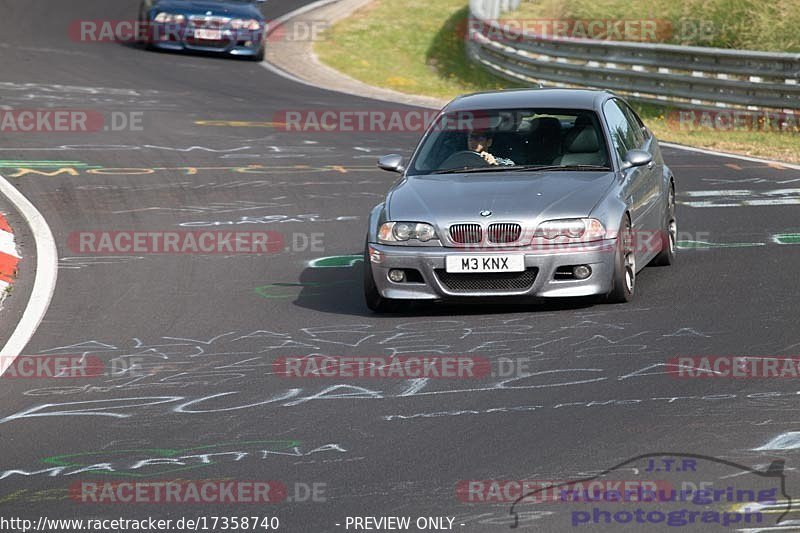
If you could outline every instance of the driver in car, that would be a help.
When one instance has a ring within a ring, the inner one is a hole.
[[[512,160],[495,156],[488,151],[491,147],[493,142],[493,138],[488,132],[484,131],[472,130],[468,137],[468,149],[479,154],[489,165],[498,166],[513,166],[516,164]]]

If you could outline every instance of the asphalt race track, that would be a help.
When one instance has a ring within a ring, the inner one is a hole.
[[[454,530],[482,532],[509,530],[513,497],[489,503],[463,502],[456,489],[468,480],[572,480],[596,474],[644,454],[703,455],[715,469],[681,472],[687,480],[728,480],[745,485],[759,476],[709,458],[763,470],[775,459],[785,459],[786,492],[800,499],[800,485],[795,475],[800,439],[781,435],[797,430],[798,384],[791,379],[675,379],[664,366],[670,358],[685,355],[792,355],[800,352],[797,269],[800,245],[776,243],[775,234],[799,233],[800,171],[668,148],[663,151],[678,180],[678,216],[684,248],[675,267],[645,269],[639,276],[636,301],[626,306],[578,302],[492,306],[421,306],[401,315],[376,316],[366,309],[361,294],[362,262],[344,259],[329,267],[309,262],[319,258],[362,254],[368,214],[395,178],[374,166],[379,154],[412,152],[416,133],[352,134],[286,132],[269,125],[277,112],[293,109],[397,109],[401,107],[292,83],[253,62],[152,52],[131,45],[72,42],[67,27],[76,19],[133,19],[139,6],[134,0],[1,1],[0,104],[18,108],[50,107],[143,113],[143,131],[7,134],[0,143],[1,173],[35,204],[52,228],[59,250],[59,277],[52,304],[25,354],[82,354],[118,364],[136,360],[144,372],[83,379],[4,379],[0,391],[0,515],[28,518],[170,518],[209,516],[278,516],[281,531],[322,533],[346,530],[347,516],[452,517]],[[79,231],[172,230],[183,228],[274,230],[285,236],[320,234],[325,250],[296,249],[269,255],[150,255],[103,258],[76,255],[68,245],[68,234]],[[526,361],[528,373],[468,380],[286,379],[272,373],[276,357],[314,354],[383,356],[422,353],[467,355]],[[294,500],[271,504],[114,504],[77,502],[70,490],[82,482],[166,480],[279,480]],[[520,528],[541,531],[675,531],[666,525],[574,524],[573,511],[591,509],[591,504],[560,503],[520,506]],[[263,9],[272,19],[303,3],[271,0]],[[325,495],[300,502],[295,488],[317,483]],[[612,473],[623,480],[647,477],[640,467]],[[754,527],[737,524],[695,529],[709,531]],[[698,241],[738,246],[698,248]],[[23,254],[33,257],[33,241],[25,240]],[[697,509],[728,509],[729,503],[717,503]]]

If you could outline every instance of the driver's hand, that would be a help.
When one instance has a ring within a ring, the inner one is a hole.
[[[495,157],[491,154],[486,151],[484,151],[479,154],[491,165],[498,165],[498,164]]]

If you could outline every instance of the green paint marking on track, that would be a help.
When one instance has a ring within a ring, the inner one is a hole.
[[[683,241],[678,241],[677,244],[678,249],[701,249],[724,248],[743,248],[750,247],[765,246],[765,243],[714,243],[702,241],[685,240]]]
[[[786,244],[800,244],[800,233],[780,233],[772,235],[772,240],[777,244],[785,245]]]
[[[351,267],[359,262],[363,262],[363,255],[344,255],[342,256],[334,256],[318,258],[309,262],[309,268],[328,268],[347,267]]]

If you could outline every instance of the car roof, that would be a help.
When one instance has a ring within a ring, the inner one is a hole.
[[[599,110],[607,99],[617,97],[613,92],[601,90],[540,88],[542,89],[520,89],[483,92],[465,95],[456,98],[445,107],[445,112],[483,109],[538,108],[581,109],[592,109]]]

